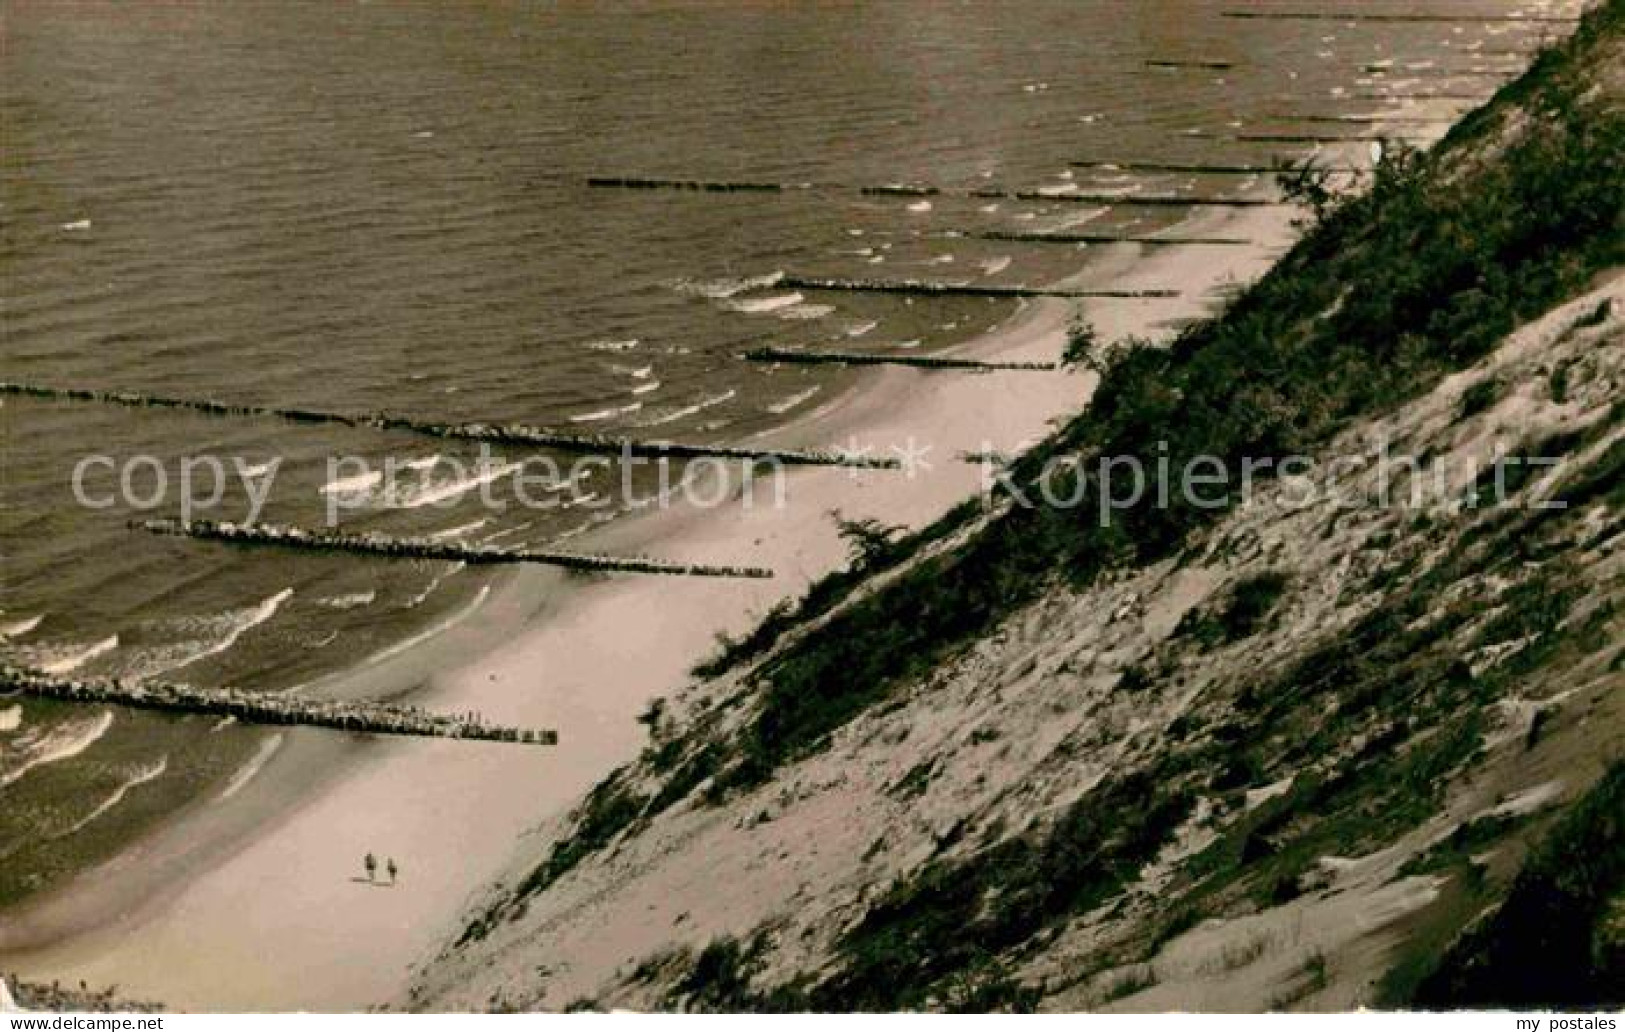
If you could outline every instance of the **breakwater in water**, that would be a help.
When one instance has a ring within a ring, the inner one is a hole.
[[[167,518],[133,522],[130,526],[150,533],[255,546],[265,546],[399,558],[459,562],[474,566],[533,564],[556,566],[580,571],[637,573],[703,577],[766,579],[775,576],[770,568],[673,562],[637,557],[621,557],[569,552],[474,547],[421,538],[311,530],[272,524],[245,525],[205,520],[185,521]]]
[[[934,356],[897,355],[880,353],[762,347],[745,352],[743,357],[751,361],[796,364],[894,365],[931,369],[942,369],[984,371],[1057,371],[1061,366],[1053,362],[990,361]]]
[[[1460,14],[1428,13],[1390,13],[1363,11],[1298,11],[1226,10],[1221,12],[1222,17],[1233,19],[1258,20],[1306,20],[1315,21],[1460,24],[1467,23],[1489,24],[1506,23],[1544,23],[1573,24],[1579,20],[1576,16],[1525,14]]]
[[[432,713],[415,707],[397,707],[367,702],[310,699],[230,688],[206,688],[177,683],[145,681],[137,683],[114,678],[69,679],[10,664],[0,666],[0,694],[12,693],[73,703],[117,705],[141,709],[231,717],[243,723],[266,725],[303,725],[357,733],[454,739],[552,746],[558,742],[556,730],[530,729],[489,724],[476,713],[449,715]]]
[[[793,275],[785,275],[778,280],[779,285],[789,288],[914,295],[1002,297],[1040,297],[1150,299],[1179,297],[1181,292],[1170,289],[1118,290],[1097,290],[949,283],[909,280],[883,280],[828,278]]]
[[[716,193],[746,192],[763,193],[787,193],[793,191],[855,191],[861,195],[913,197],[956,197],[965,199],[1064,202],[1111,206],[1188,207],[1208,206],[1235,207],[1265,207],[1279,205],[1279,201],[1263,198],[1202,195],[1153,195],[1111,194],[1050,190],[1015,190],[995,188],[951,190],[931,185],[901,183],[855,186],[833,183],[788,183],[715,181],[634,177],[593,176],[586,179],[588,187],[645,190],[698,191]]]
[[[131,407],[179,409],[221,416],[274,418],[297,423],[325,424],[408,432],[428,437],[531,447],[567,452],[673,458],[714,458],[775,461],[788,465],[828,465],[873,468],[898,468],[896,459],[855,455],[836,450],[780,449],[632,439],[606,435],[568,434],[520,424],[441,423],[379,413],[353,415],[304,409],[254,406],[199,399],[174,398],[131,392],[65,388],[0,381],[0,394],[44,399],[93,402]]]
[[[973,234],[977,239],[996,240],[1029,243],[1098,244],[1115,244],[1122,243],[1156,247],[1193,246],[1259,246],[1253,241],[1240,238],[1206,237],[1153,237],[1105,234],[1042,233],[993,230]]]

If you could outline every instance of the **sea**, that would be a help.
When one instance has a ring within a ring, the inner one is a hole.
[[[1023,301],[1005,297],[891,295],[786,286],[805,277],[1041,287],[1122,255],[1121,247],[990,239],[985,234],[1148,234],[1176,227],[1191,209],[1087,202],[1078,197],[1269,196],[1270,176],[1134,170],[1120,162],[1266,165],[1322,146],[1246,135],[1358,135],[1420,93],[1469,110],[1526,64],[1533,49],[1569,25],[1510,17],[1574,14],[1578,4],[1449,0],[953,0],[622,2],[303,0],[160,3],[19,0],[0,11],[0,378],[11,383],[452,423],[519,423],[567,432],[745,445],[862,387],[863,370],[744,361],[742,353],[765,345],[931,354],[971,340],[1012,317]],[[252,550],[134,531],[131,520],[188,515],[239,521],[254,512],[247,485],[269,485],[260,520],[417,536],[488,547],[567,548],[629,512],[610,469],[572,477],[569,456],[346,426],[8,395],[0,400],[0,659],[57,673],[293,691],[425,633],[481,596],[490,577],[452,563]],[[226,805],[280,741],[274,732],[205,719],[0,697],[0,908],[46,890],[89,862],[114,856],[184,806]],[[589,185],[592,176],[775,185],[769,190],[627,189]],[[1433,22],[1231,16],[1352,11],[1442,15]],[[565,472],[520,505],[508,482],[542,462]],[[873,192],[902,184],[939,193]]]

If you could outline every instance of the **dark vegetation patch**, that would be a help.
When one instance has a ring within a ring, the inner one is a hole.
[[[1242,579],[1231,588],[1221,606],[1216,611],[1205,607],[1190,612],[1182,619],[1174,633],[1179,636],[1188,636],[1209,647],[1238,641],[1251,636],[1263,628],[1290,584],[1289,576],[1279,571],[1265,571]]]
[[[1462,936],[1420,985],[1413,1002],[1424,1007],[1485,1009],[1518,1008],[1597,1010],[1625,1005],[1625,935],[1608,914],[1625,893],[1625,763],[1615,763],[1601,781],[1563,817],[1524,865],[1499,909],[1488,919]]]
[[[812,989],[808,1000],[818,1010],[884,1010],[932,1005],[953,1009],[996,1006],[1020,1008],[1027,994],[1006,977],[999,955],[1109,899],[1134,880],[1188,816],[1195,797],[1149,772],[1108,779],[1084,794],[1047,829],[1000,842],[964,860],[931,862],[894,885],[842,939],[837,950],[843,965],[837,974]]]

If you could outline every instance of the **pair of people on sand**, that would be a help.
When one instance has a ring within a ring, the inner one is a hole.
[[[365,855],[363,864],[368,882],[374,882],[378,866],[377,858],[370,852]],[[392,885],[397,881],[399,869],[393,858],[389,856],[385,862],[385,870],[388,876],[388,883]]]

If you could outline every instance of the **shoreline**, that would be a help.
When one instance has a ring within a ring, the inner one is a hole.
[[[555,725],[562,744],[537,756],[505,756],[455,743],[394,743],[293,731],[231,806],[197,803],[122,855],[20,908],[0,946],[0,966],[28,975],[112,983],[180,1009],[353,1009],[394,997],[413,963],[442,943],[474,894],[509,867],[520,835],[563,811],[645,742],[635,716],[650,700],[679,691],[693,665],[711,654],[715,634],[747,630],[769,607],[844,562],[844,547],[827,512],[919,528],[977,491],[981,471],[955,455],[987,446],[1013,452],[1048,435],[1052,422],[1088,404],[1095,378],[1078,372],[1041,377],[885,368],[764,436],[786,446],[847,440],[882,450],[912,438],[930,444],[933,470],[912,480],[899,472],[804,468],[790,473],[786,508],[669,509],[613,522],[587,536],[594,548],[643,549],[673,561],[749,560],[776,568],[776,583],[650,583],[647,579],[584,578],[558,601],[559,572],[528,570],[496,579],[480,604],[428,638],[313,685],[340,695],[411,696],[429,708],[477,708],[490,719]],[[1023,359],[1058,358],[1072,311],[1084,311],[1104,340],[1148,332],[1205,310],[1210,288],[1266,270],[1288,233],[1282,208],[1199,213],[1178,228],[1250,227],[1263,242],[1217,261],[1197,249],[1137,249],[1089,265],[1063,282],[1124,283],[1161,278],[1192,292],[1167,301],[1031,301],[993,331],[943,353]],[[369,850],[402,858],[402,885],[387,894],[351,882],[358,856]]]

